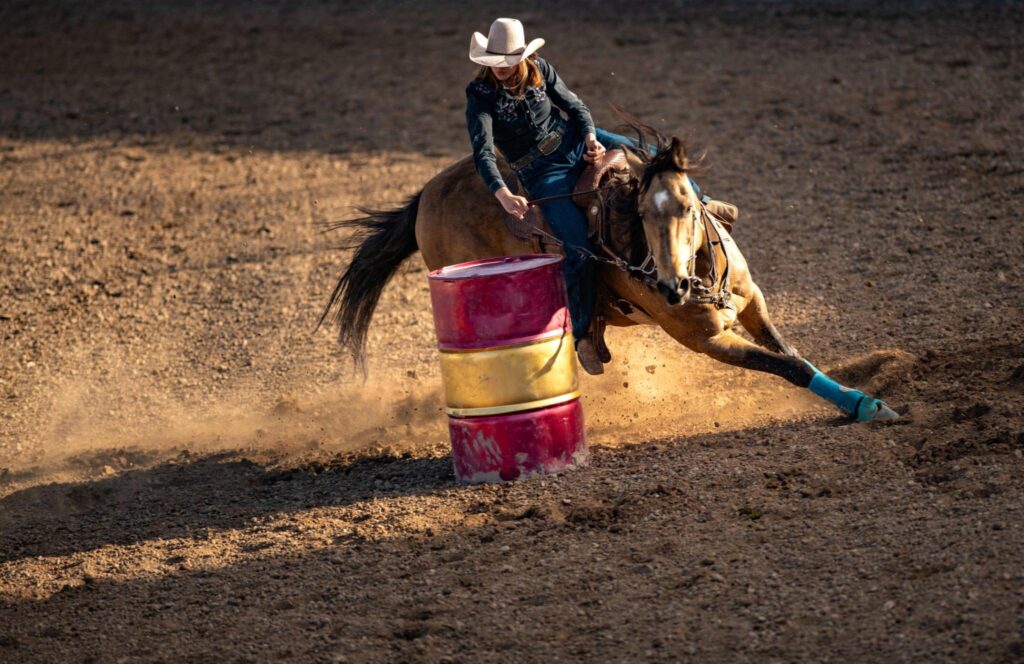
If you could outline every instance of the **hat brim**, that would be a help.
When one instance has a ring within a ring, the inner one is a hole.
[[[541,38],[536,38],[529,42],[521,53],[507,55],[487,53],[487,37],[477,31],[472,35],[469,55],[469,60],[484,66],[495,67],[514,66],[537,50],[545,44],[545,40]]]

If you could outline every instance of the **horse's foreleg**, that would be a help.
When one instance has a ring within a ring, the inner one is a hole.
[[[897,419],[898,415],[880,400],[867,395],[860,390],[844,387],[818,370],[808,362],[797,357],[767,350],[750,342],[731,331],[725,331],[694,344],[696,349],[722,362],[750,369],[772,373],[782,377],[798,387],[805,387],[818,396],[829,401],[851,416],[860,421]]]
[[[745,339],[734,332],[727,330],[716,335],[694,343],[690,341],[687,345],[719,361],[744,368],[775,374],[800,387],[808,387],[815,375],[815,369],[798,357],[765,349]]]
[[[751,282],[752,294],[745,308],[738,314],[738,318],[743,327],[751,334],[757,343],[773,351],[792,357],[800,357],[798,351],[786,342],[771,321],[763,295],[759,287]]]

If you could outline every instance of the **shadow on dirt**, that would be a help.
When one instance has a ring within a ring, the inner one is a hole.
[[[149,539],[189,537],[204,529],[229,529],[250,525],[253,518],[277,513],[348,504],[375,498],[428,494],[455,484],[450,458],[372,458],[350,462],[314,461],[280,470],[229,454],[202,456],[185,454],[172,461],[143,470],[131,471],[86,483],[56,483],[23,489],[0,501],[0,563],[35,556],[65,555],[113,544],[125,544]]]

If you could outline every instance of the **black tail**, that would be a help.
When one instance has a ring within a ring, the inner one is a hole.
[[[345,248],[355,249],[355,254],[340,277],[318,322],[317,329],[328,319],[339,326],[339,343],[350,351],[357,365],[365,368],[366,340],[369,325],[383,289],[404,260],[414,253],[418,248],[415,236],[415,224],[422,190],[412,196],[403,207],[390,210],[357,209],[367,216],[328,225],[329,229],[353,226],[357,229]]]

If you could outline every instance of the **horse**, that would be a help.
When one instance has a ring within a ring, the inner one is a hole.
[[[724,223],[710,214],[695,192],[688,175],[693,171],[684,140],[667,136],[630,116],[625,125],[639,136],[636,145],[651,145],[651,150],[624,148],[631,186],[606,188],[602,193],[613,221],[633,231],[628,241],[635,266],[621,270],[623,261],[602,260],[596,276],[607,297],[600,297],[595,317],[613,326],[658,325],[680,344],[727,364],[774,374],[827,400],[857,421],[898,419],[898,415],[881,400],[835,382],[807,361],[784,339],[770,319],[763,293],[752,278],[747,263]],[[365,369],[366,336],[381,292],[402,263],[418,250],[429,270],[467,261],[536,252],[532,243],[513,234],[504,222],[503,212],[478,175],[470,155],[442,170],[400,206],[390,209],[356,208],[366,216],[331,224],[329,228],[354,227],[348,248],[354,249],[353,257],[340,276],[319,320],[337,323],[339,341]],[[654,261],[649,278],[638,278],[637,255]],[[515,182],[509,165],[499,158],[499,165],[506,182]],[[748,331],[754,343],[736,333],[736,325]]]

